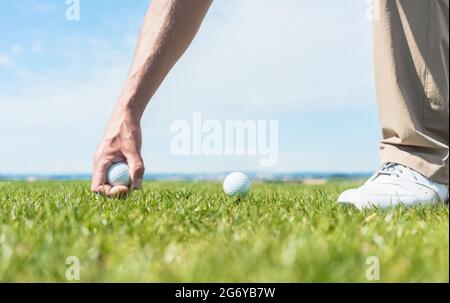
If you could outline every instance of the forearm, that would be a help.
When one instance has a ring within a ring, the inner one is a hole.
[[[147,104],[158,88],[165,77],[176,62],[186,50],[196,33],[213,0],[153,0],[145,18],[129,76],[123,88],[107,127],[94,156],[93,167],[93,175],[91,189],[94,192],[111,197],[124,196],[132,190],[141,187],[145,169],[141,151],[142,138],[140,121]],[[106,183],[106,170],[115,162],[126,162],[130,168],[131,183],[129,187],[121,186],[112,186]]]
[[[145,18],[129,76],[123,88],[116,107],[116,112],[128,112],[139,121],[149,101],[156,91],[170,70],[186,50],[197,32],[205,15],[213,0],[153,0]]]

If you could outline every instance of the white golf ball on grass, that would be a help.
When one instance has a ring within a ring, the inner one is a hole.
[[[234,172],[227,175],[223,183],[223,189],[226,194],[231,197],[243,198],[247,195],[249,191],[251,186],[251,182],[247,175],[243,173],[239,172]]]
[[[131,183],[130,173],[129,168],[127,164],[123,162],[118,162],[111,165],[106,174],[107,179],[107,183],[112,186],[124,186],[128,187]]]

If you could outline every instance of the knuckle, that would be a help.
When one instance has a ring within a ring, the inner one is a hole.
[[[133,161],[130,161],[130,169],[135,173],[140,174],[145,172],[145,166],[142,160],[137,160]]]
[[[134,169],[135,173],[140,174],[144,174],[145,170],[145,166],[142,164],[136,164],[135,166],[134,164]]]

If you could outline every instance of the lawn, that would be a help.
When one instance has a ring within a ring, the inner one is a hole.
[[[380,282],[449,281],[449,208],[445,205],[408,209],[401,207],[389,210],[367,210],[363,212],[337,205],[335,201],[340,191],[356,184],[341,182],[333,182],[323,185],[279,184],[254,184],[250,196],[239,202],[225,197],[219,183],[171,183],[147,182],[142,191],[136,192],[125,200],[110,200],[91,194],[87,182],[0,182],[0,281],[62,281],[66,281],[67,258],[74,255],[80,263],[80,281],[195,282],[372,282],[365,277],[373,259],[379,261]]]

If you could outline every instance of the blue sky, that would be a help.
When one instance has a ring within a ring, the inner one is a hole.
[[[378,143],[380,136],[376,109],[372,62],[371,25],[366,17],[367,3],[361,0],[321,1],[299,0],[268,1],[252,0],[215,1],[196,39],[186,54],[175,67],[153,99],[143,119],[144,146],[143,152],[148,172],[210,172],[235,170],[272,172],[317,171],[355,172],[373,170],[378,164]],[[0,173],[90,173],[91,158],[128,71],[142,19],[150,0],[121,1],[117,0],[81,0],[81,21],[70,22],[65,19],[66,0],[3,0],[0,15]],[[279,163],[272,167],[259,167],[257,157],[182,157],[171,155],[169,148],[171,137],[169,127],[175,119],[192,120],[192,112],[201,112],[205,119],[224,120],[228,119],[279,120]]]

